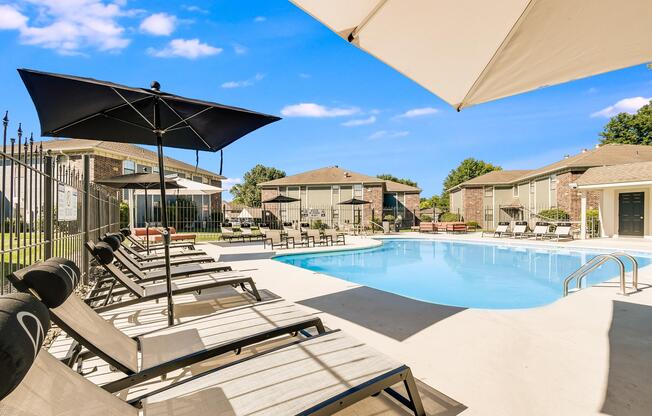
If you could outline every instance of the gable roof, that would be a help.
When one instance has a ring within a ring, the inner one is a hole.
[[[652,161],[647,162],[643,162],[622,164],[609,166],[596,167],[588,169],[576,182],[578,186],[605,185],[622,183],[643,182],[652,181]]]
[[[414,187],[399,183],[385,180],[355,172],[343,169],[337,166],[332,166],[308,171],[274,180],[265,182],[258,184],[259,187],[293,186],[304,185],[320,185],[343,184],[385,184],[388,191],[395,192],[420,192],[419,188]]]
[[[127,160],[137,159],[156,164],[158,160],[157,153],[137,145],[115,142],[101,141],[86,139],[55,139],[34,143],[37,144],[42,144],[44,150],[49,150],[75,153],[76,152],[82,153],[99,151],[113,155],[118,159]],[[206,170],[170,157],[165,156],[165,164],[167,168],[196,172],[199,174],[212,177],[214,179],[225,179],[225,177],[211,171]]]
[[[514,185],[541,176],[567,170],[580,169],[585,169],[602,166],[622,165],[623,164],[652,161],[652,146],[619,144],[606,144],[590,150],[586,150],[576,155],[567,157],[557,162],[532,170],[494,171],[462,183],[448,190],[450,191],[465,187],[489,185]]]

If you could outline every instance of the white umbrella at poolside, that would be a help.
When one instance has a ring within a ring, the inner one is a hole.
[[[450,1],[415,0],[290,0],[296,5],[323,23],[343,38],[379,59],[440,97],[457,109],[593,75],[652,61],[652,0],[462,0]],[[354,67],[348,66],[346,71],[355,71]]]
[[[211,195],[216,193],[223,192],[223,189],[215,186],[177,177],[173,180],[182,188],[178,188],[173,191],[173,194],[178,195]],[[147,192],[150,194],[157,194],[157,190]],[[139,190],[135,192],[138,194],[142,194],[142,191]]]
[[[239,215],[238,216],[239,219],[253,219],[253,217],[246,208],[243,208]]]

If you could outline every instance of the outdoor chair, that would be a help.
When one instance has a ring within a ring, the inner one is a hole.
[[[553,233],[549,233],[547,236],[555,239],[558,241],[561,239],[569,239],[573,240],[574,238],[572,234],[572,227],[571,223],[558,223]]]
[[[13,415],[55,415],[72,414],[80,416],[136,416],[140,414],[176,416],[189,415],[199,416],[225,414],[236,416],[245,415],[332,414],[360,401],[385,391],[417,416],[426,415],[414,378],[409,367],[338,331],[330,332],[278,347],[269,351],[235,361],[146,394],[138,393],[127,401],[94,384],[41,348],[45,333],[50,326],[48,308],[31,295],[18,293],[0,297],[0,313],[7,318],[0,321],[0,368],[12,369],[10,376],[0,379],[0,414]],[[136,362],[134,342],[129,339],[129,350],[121,354],[132,367]],[[406,387],[407,398],[394,390],[392,386],[401,383]],[[29,326],[20,326],[23,321],[29,321]]]
[[[334,229],[326,229],[323,231],[324,237],[325,239],[330,242],[331,245],[337,244],[341,244],[345,245],[345,234],[340,232],[338,232]]]
[[[247,227],[248,228],[241,228],[241,234],[243,241],[247,238],[250,242],[254,240],[261,240],[264,236],[261,234],[254,233],[251,228]]]
[[[550,229],[549,223],[545,222],[536,222],[534,230],[530,233],[527,233],[526,235],[535,239],[539,239],[540,238],[542,239],[549,234],[549,227]]]
[[[226,226],[222,226],[221,229],[221,238],[224,240],[231,242],[234,240],[240,240],[244,242],[244,238],[240,232],[236,232],[230,227]]]
[[[291,241],[292,245],[292,248],[295,248],[297,246],[302,246],[309,247],[312,239],[305,235],[299,230],[288,230],[286,236],[287,241],[288,239],[288,245]],[[313,245],[314,247],[314,242]]]
[[[266,236],[266,233],[271,230],[269,226],[265,226],[261,225],[259,228],[259,231],[263,237]]]
[[[263,241],[263,248],[266,248],[268,244],[272,250],[275,248],[284,248],[289,249],[288,241],[285,237],[281,235],[281,230],[268,230]]]
[[[15,273],[14,278],[24,292],[33,293],[48,306],[51,318],[67,335],[76,341],[64,359],[69,365],[81,365],[80,361],[96,355],[126,376],[102,386],[108,392],[114,392],[187,366],[267,340],[315,328],[318,334],[325,332],[321,319],[313,313],[308,313],[293,303],[277,300],[223,310],[168,327],[162,323],[158,326],[144,325],[139,333],[137,327],[130,330],[128,335],[121,331],[86,304],[73,292],[74,286],[69,285],[69,270],[63,270],[57,260],[33,265]],[[92,353],[82,352],[83,347]]]
[[[514,228],[512,232],[512,236],[515,238],[521,238],[526,236],[527,231],[528,227],[528,223],[524,221],[518,221],[520,222],[516,222]]]
[[[507,235],[511,235],[511,233],[509,229],[510,223],[508,222],[499,222],[497,227],[496,228],[493,233],[493,237],[497,237],[500,238]],[[483,231],[482,236],[484,236],[484,232]]]
[[[313,248],[316,244],[323,245],[328,245],[329,240],[322,236],[322,235],[319,229],[308,229],[306,232],[307,237],[313,244]]]
[[[131,246],[123,243],[122,248],[133,256],[141,261],[145,261],[158,260],[165,259],[165,253],[150,253],[148,256],[146,253],[136,250]],[[171,250],[170,255],[171,258],[180,257],[206,256],[206,253],[201,250],[185,250]],[[110,235],[118,234],[120,233],[113,233]]]
[[[144,271],[153,269],[157,269],[165,267],[165,260],[163,259],[142,261],[138,258],[132,255],[126,250],[124,248],[116,235],[106,235],[100,240],[108,243],[114,251],[119,251],[124,258],[127,259],[140,270]],[[170,265],[173,266],[196,263],[208,263],[215,262],[214,258],[205,254],[204,256],[176,257],[170,259]]]
[[[110,304],[112,308],[124,306],[155,299],[159,299],[167,296],[167,288],[165,282],[157,284],[140,284],[154,280],[150,277],[137,281],[128,276],[113,263],[114,252],[108,244],[101,242],[96,245],[87,241],[86,247],[97,261],[108,273],[113,279],[109,287],[98,287],[93,291],[93,295],[85,300],[94,307],[106,306]],[[262,299],[251,277],[241,275],[236,272],[222,272],[211,275],[205,274],[196,276],[180,275],[186,277],[172,280],[172,295],[196,292],[211,288],[227,286],[240,287],[244,291],[254,296],[258,302]],[[132,295],[128,300],[122,299],[122,295]],[[163,280],[166,275],[162,275],[155,280]],[[250,286],[249,290],[246,285]]]
[[[133,236],[131,230],[126,227],[119,230],[133,245],[135,249],[144,252],[148,249],[145,241],[140,241]],[[194,249],[194,243],[190,242],[170,242],[170,248],[179,248]],[[149,248],[150,252],[158,250],[164,250],[164,244],[155,244],[150,241]]]
[[[295,229],[293,225],[293,223],[289,222],[284,222],[282,226],[283,231],[293,230]]]

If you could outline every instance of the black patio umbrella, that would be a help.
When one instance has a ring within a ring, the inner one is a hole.
[[[359,199],[355,198],[353,198],[341,202],[337,205],[343,205],[356,206],[370,204],[371,202]],[[358,208],[358,220],[360,220],[360,212]],[[356,225],[355,218],[354,219],[354,225]]]
[[[247,134],[280,118],[273,116],[205,101],[196,100],[162,92],[158,82],[153,81],[150,88],[135,88],[104,81],[67,75],[55,74],[19,68],[19,73],[35,105],[39,117],[42,136],[79,138],[158,146],[159,181],[161,185],[161,215],[166,263],[166,282],[168,293],[168,322],[172,326],[174,313],[172,304],[169,250],[170,238],[168,224],[165,185],[165,172],[163,146],[196,150],[217,151]]]
[[[93,181],[98,184],[117,189],[140,189],[144,190],[145,206],[146,244],[147,255],[150,255],[149,238],[148,205],[148,198],[147,191],[150,189],[161,189],[161,184],[159,174],[147,173],[134,173],[132,174],[120,175]],[[165,185],[165,189],[177,189],[182,187],[177,181],[172,178],[166,178]]]
[[[299,202],[299,223],[301,220],[301,208],[300,199],[295,198],[288,196],[279,194],[274,197],[262,202],[263,206],[263,215],[265,211],[264,206],[264,204],[269,203],[277,203],[281,204],[286,203]]]

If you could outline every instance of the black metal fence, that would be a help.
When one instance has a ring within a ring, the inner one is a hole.
[[[34,143],[32,133],[27,139],[19,123],[14,135],[9,133],[8,113],[3,120],[3,141],[0,155],[3,167],[0,188],[0,211],[2,218],[0,225],[0,250],[2,257],[0,268],[0,294],[11,291],[7,277],[11,272],[54,256],[62,256],[73,260],[81,267],[84,280],[88,276],[89,258],[83,246],[85,240],[96,239],[105,232],[118,230],[119,224],[119,202],[116,193],[89,182],[90,160],[87,156],[81,159],[81,163],[72,163],[63,157],[44,152],[42,146]]]

